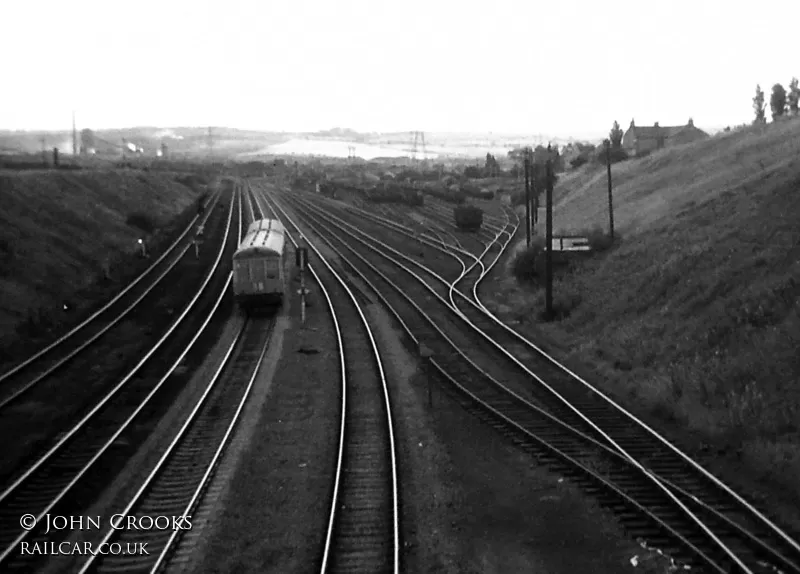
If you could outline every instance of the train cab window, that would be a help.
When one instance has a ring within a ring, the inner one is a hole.
[[[275,259],[265,260],[266,268],[266,273],[267,277],[273,279],[279,276],[279,261]]]

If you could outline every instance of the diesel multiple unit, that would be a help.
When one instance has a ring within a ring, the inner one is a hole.
[[[285,230],[281,222],[274,219],[261,219],[253,222],[249,227],[245,236],[233,257],[233,288],[236,301],[245,312],[250,312],[260,308],[273,307],[281,305],[286,285],[286,273],[284,268]]]

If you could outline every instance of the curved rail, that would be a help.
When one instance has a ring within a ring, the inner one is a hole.
[[[775,536],[795,552],[800,553],[800,543],[794,539],[731,488],[674,445],[652,428],[600,390],[592,385],[520,333],[505,323],[490,311],[480,299],[478,292],[481,282],[485,280],[495,263],[499,260],[499,255],[490,267],[486,269],[474,283],[472,289],[473,302],[454,288],[463,278],[450,285],[451,303],[454,292],[467,303],[476,308],[496,325],[526,347],[580,384],[605,402],[622,416],[630,420],[687,464],[731,498]],[[797,562],[790,562],[786,559],[789,566],[797,568]],[[415,261],[409,261],[429,272]],[[537,382],[546,384],[536,375]],[[456,305],[456,312],[463,315]],[[504,248],[512,241],[510,237]],[[395,227],[400,225],[395,223]]]
[[[212,209],[206,209],[203,217],[196,215],[178,238],[144,271],[113,298],[86,319],[56,340],[6,371],[0,374],[0,385],[9,378],[60,346],[71,338],[105,312],[155,269],[177,246],[186,236],[200,218],[204,223],[212,213]],[[4,398],[0,404],[0,409],[10,402],[27,389],[23,389],[10,397]],[[214,205],[219,198],[221,192],[217,192],[209,198],[205,205],[206,208]],[[154,286],[165,275],[162,275],[153,282]],[[187,246],[178,258],[178,260],[189,247]],[[131,309],[127,308],[123,314]],[[144,294],[136,302],[140,301]]]
[[[702,521],[691,512],[682,501],[678,499],[677,495],[662,486],[665,495],[672,499],[673,504],[680,507],[687,515],[692,517],[699,527],[721,548],[726,549],[729,558],[743,571],[750,571],[741,562],[733,552],[727,551],[727,546],[719,539],[715,536],[713,532],[706,528]],[[606,433],[588,418],[575,409],[573,409],[577,415],[607,441],[611,444],[622,454],[629,458],[630,462],[638,467],[641,472],[651,477],[654,482],[659,484],[658,477],[654,476],[650,471],[642,466],[635,457],[631,455]],[[424,281],[408,269],[404,267],[407,272],[413,275],[444,304],[444,302],[439,295],[434,292]],[[522,364],[506,353],[507,356],[516,362],[520,367],[525,368]],[[472,324],[465,316],[460,317],[469,325]],[[530,373],[537,381],[541,381],[541,384],[547,385],[532,373]],[[397,265],[403,266],[397,260],[391,260]],[[396,253],[396,251],[387,246],[383,247]],[[548,387],[553,394],[559,395],[550,387]],[[370,238],[370,240],[376,243],[381,243],[377,240]],[[399,253],[397,254],[408,260],[411,260]],[[324,217],[330,218],[330,214],[325,214]],[[568,407],[571,407],[567,401],[564,401]],[[370,245],[366,246],[374,250]],[[447,282],[441,281],[447,286]],[[361,231],[356,229],[357,233]]]
[[[796,553],[800,554],[800,544],[732,489],[653,429],[601,391],[582,378],[538,346],[502,321],[487,309],[480,299],[477,293],[478,286],[488,273],[488,269],[476,282],[473,288],[475,303],[458,290],[454,292],[467,303],[475,307],[498,327],[506,332],[519,342],[588,390],[625,418],[631,421],[701,475],[733,499],[739,506]],[[427,273],[434,276],[445,285],[449,283],[417,262],[397,253]],[[558,395],[551,387],[535,374],[531,373],[536,381]],[[457,311],[465,320],[469,321],[461,311]],[[393,222],[394,228],[402,226]],[[412,231],[406,227],[407,233]],[[501,349],[508,355],[507,350]],[[515,362],[520,362],[514,357]]]
[[[211,320],[212,311],[186,347],[180,357],[152,387],[145,381],[135,379],[136,374],[182,323],[198,301],[215,274],[228,242],[223,240],[213,266],[194,297],[168,330],[127,375],[51,448],[0,494],[0,543],[8,544],[0,556],[0,564],[7,560],[20,542],[40,532],[39,528],[20,532],[19,516],[26,513],[35,514],[37,523],[65,498],[140,413],[175,370]],[[236,198],[231,201],[225,233],[227,239]],[[213,306],[214,311],[222,300],[224,290]],[[128,390],[130,395],[120,394],[123,389]]]
[[[370,326],[355,296],[347,284],[328,262],[313,243],[309,242],[297,224],[275,203],[272,211],[291,224],[312,250],[350,302],[346,309],[351,315],[339,317],[336,310],[343,314],[341,298],[332,297],[317,274],[311,270],[323,292],[333,319],[340,351],[340,365],[343,384],[340,439],[330,513],[320,569],[321,573],[342,571],[391,572],[398,574],[400,565],[399,500],[396,451],[390,395],[380,352]],[[374,366],[367,371],[360,367],[366,353]],[[363,333],[357,333],[352,327],[355,321],[361,325]],[[377,369],[379,384],[377,390],[372,372]],[[334,298],[341,304],[333,305]],[[390,515],[387,525],[386,513]]]

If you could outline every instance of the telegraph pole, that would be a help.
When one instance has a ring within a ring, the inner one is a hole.
[[[614,240],[614,224],[613,213],[612,190],[611,160],[610,157],[610,143],[609,139],[605,139],[604,142],[606,154],[608,188],[609,227],[609,234],[612,241]]]
[[[538,187],[537,182],[537,176],[541,168],[534,163],[534,156],[533,149],[529,147],[528,151],[530,155],[532,168],[531,169],[531,190],[533,207],[532,223],[534,225],[538,225],[539,195],[541,191]]]
[[[530,167],[530,163],[526,152],[526,156],[524,160],[525,193],[526,223],[526,246],[530,248],[531,240],[531,207],[529,171]]]
[[[209,156],[213,158],[213,139],[212,128],[210,125],[208,128],[208,138]]]
[[[553,189],[552,164],[549,154],[551,148],[548,144],[548,158],[546,162],[546,171],[545,175],[546,185],[546,255],[546,317],[548,321],[553,318],[553,303],[552,299],[553,281],[552,256],[553,209],[552,201]]]

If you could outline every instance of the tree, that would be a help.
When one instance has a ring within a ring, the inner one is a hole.
[[[775,84],[772,89],[770,101],[770,105],[773,121],[784,114],[786,107],[787,96],[785,88],[780,84]]]
[[[756,90],[756,94],[752,101],[753,101],[753,106],[755,113],[755,119],[754,123],[763,123],[766,121],[765,112],[765,100],[764,93],[760,87],[760,85],[757,85]]]
[[[485,167],[485,171],[488,176],[497,175],[500,173],[500,168],[498,163],[495,157],[491,154],[487,152]]]
[[[788,104],[789,112],[794,115],[798,114],[798,108],[800,101],[800,89],[798,86],[798,78],[793,77],[789,85]]]
[[[613,149],[619,149],[622,147],[622,143],[624,132],[620,127],[617,121],[614,121],[613,126],[609,134],[609,138]]]
[[[88,153],[90,148],[91,149],[96,147],[95,140],[95,136],[92,130],[87,128],[80,131],[81,148],[84,153]]]

